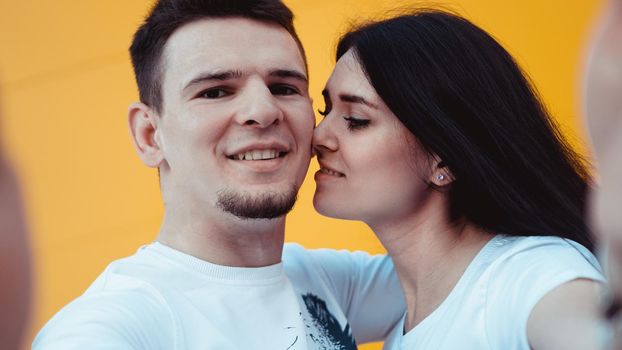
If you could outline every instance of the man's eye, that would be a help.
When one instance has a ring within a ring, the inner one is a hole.
[[[215,99],[224,97],[230,94],[228,93],[225,89],[219,88],[213,88],[201,92],[198,97],[208,99]]]
[[[270,90],[272,94],[277,95],[288,95],[299,94],[299,91],[295,88],[291,86],[287,85],[275,85],[270,87]]]

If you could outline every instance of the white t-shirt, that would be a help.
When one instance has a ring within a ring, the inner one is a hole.
[[[459,281],[441,305],[407,334],[403,335],[405,315],[393,330],[384,345],[384,349],[391,350],[403,349],[432,350],[484,350],[488,349],[519,350],[529,350],[526,327],[528,318],[533,308],[540,299],[554,288],[577,278],[584,278],[605,282],[596,259],[586,248],[574,242],[556,237],[517,237],[498,235],[486,244],[470,264]]]
[[[371,256],[367,253],[326,250],[309,251],[295,244],[285,244],[282,264],[258,268],[239,268],[214,265],[156,242],[140,248],[135,255],[111,263],[83,295],[65,307],[48,322],[34,340],[33,349],[57,350],[86,349],[94,350],[113,349],[178,350],[185,349],[217,350],[236,349],[356,349],[354,338],[359,343],[384,339],[405,310],[399,283],[390,258],[386,256]]]

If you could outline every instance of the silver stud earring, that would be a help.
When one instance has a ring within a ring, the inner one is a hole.
[[[439,174],[437,177],[437,178],[439,181],[443,181],[445,178],[446,177],[442,174]]]

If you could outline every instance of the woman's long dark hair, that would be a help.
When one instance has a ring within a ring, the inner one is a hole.
[[[396,116],[416,137],[428,153],[438,155],[455,177],[448,194],[453,218],[464,218],[488,231],[522,236],[551,235],[572,239],[592,250],[593,244],[583,216],[589,175],[582,160],[564,140],[530,83],[509,53],[487,33],[467,20],[451,13],[435,10],[421,10],[410,14],[364,25],[346,34],[339,40],[337,58],[352,50],[375,90]]]

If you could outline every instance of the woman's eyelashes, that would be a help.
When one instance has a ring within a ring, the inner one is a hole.
[[[342,118],[346,121],[348,130],[352,131],[362,129],[368,127],[371,121],[367,119],[363,119],[351,116],[345,116]],[[331,112],[331,108],[327,104],[323,111],[318,109],[318,113],[324,117],[325,117]]]
[[[350,116],[345,116],[344,119],[347,123],[347,126],[350,131],[358,130],[363,129],[369,126],[370,122],[370,120],[357,118]]]

